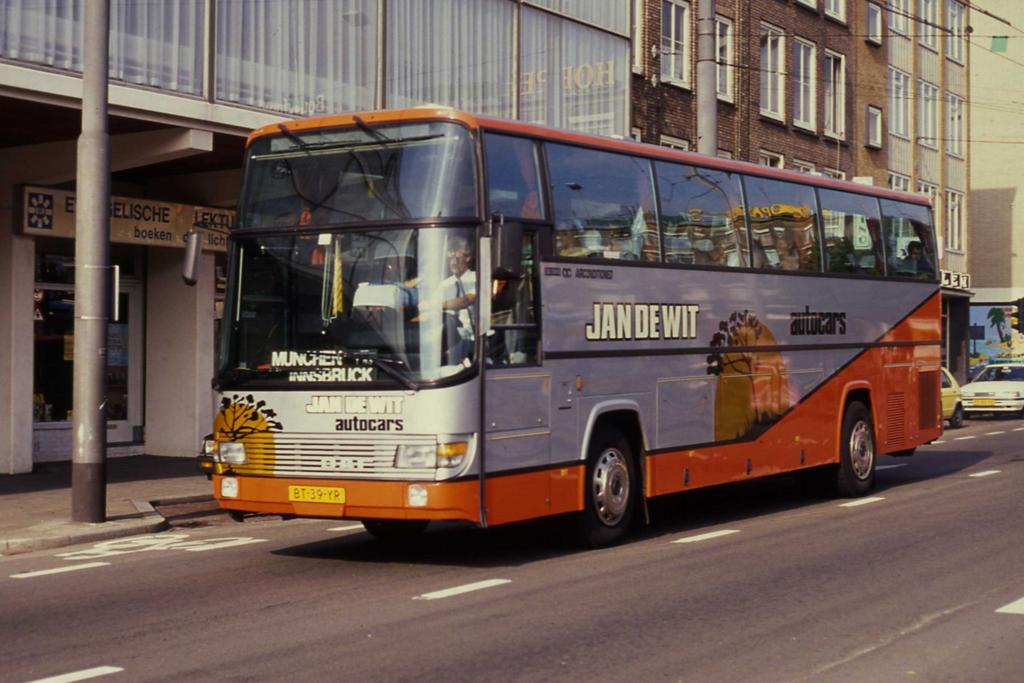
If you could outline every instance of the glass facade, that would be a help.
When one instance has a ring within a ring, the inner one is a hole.
[[[203,87],[204,35],[205,0],[176,0],[159,3],[112,0],[110,10],[110,52],[109,77],[113,80],[163,89],[191,95],[201,95]],[[0,0],[0,57],[77,72],[82,70],[82,37],[85,0],[46,3],[30,0]]]
[[[110,79],[241,106],[299,116],[433,104],[450,105],[480,114],[524,120],[607,135],[627,135],[630,0],[533,0],[523,3],[513,0],[262,0],[253,3],[230,0],[168,0],[159,3],[113,0],[111,7]],[[0,58],[80,73],[85,0],[45,3],[34,0],[0,0]],[[205,82],[208,68],[213,82]]]

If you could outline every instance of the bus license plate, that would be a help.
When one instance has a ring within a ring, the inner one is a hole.
[[[975,399],[974,405],[979,406],[995,406],[995,399]]]
[[[345,489],[340,487],[296,486],[288,486],[288,500],[294,502],[301,502],[345,504]]]

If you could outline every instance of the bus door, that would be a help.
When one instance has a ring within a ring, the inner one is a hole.
[[[491,333],[486,340],[485,403],[484,433],[486,441],[486,490],[488,523],[499,523],[549,514],[549,480],[552,383],[551,374],[539,363],[540,340],[537,305],[537,278],[535,258],[535,235],[526,231],[522,239],[522,276],[511,280],[492,280]]]

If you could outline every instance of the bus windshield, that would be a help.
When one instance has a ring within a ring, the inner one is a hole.
[[[408,387],[450,376],[472,366],[474,357],[476,285],[475,246],[472,228],[407,228],[238,237],[233,241],[234,279],[229,289],[218,378],[221,385],[265,381],[344,384],[368,382],[383,382]]]
[[[357,127],[320,129],[307,132],[290,132],[282,126],[281,134],[257,138],[249,147],[238,217],[238,229],[277,229],[312,225],[321,226],[419,218],[463,218],[477,216],[472,144],[469,132],[456,123],[428,122],[372,126],[362,121]]]

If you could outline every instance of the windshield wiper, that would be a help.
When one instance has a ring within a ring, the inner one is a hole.
[[[356,356],[363,358],[368,358],[372,360],[373,366],[400,383],[409,390],[414,391],[418,390],[417,384],[408,376],[404,370],[406,366],[403,361],[395,359],[377,356]]]
[[[289,370],[275,369],[263,370],[239,367],[224,371],[216,374],[213,380],[212,384],[214,388],[219,390],[225,384],[243,384],[255,379],[264,379],[279,378],[288,374]]]

